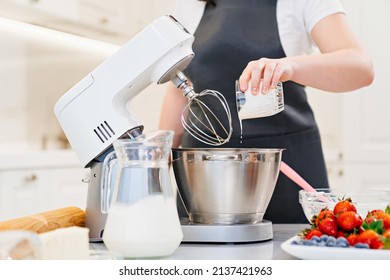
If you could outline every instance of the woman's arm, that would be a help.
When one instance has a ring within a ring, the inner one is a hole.
[[[337,13],[326,17],[319,21],[314,27],[311,34],[321,53],[319,54],[296,56],[288,57],[280,59],[272,59],[262,58],[258,60],[249,62],[247,66],[240,77],[240,84],[241,90],[246,91],[249,81],[251,81],[252,93],[256,93],[261,92],[265,93],[271,88],[275,87],[278,81],[286,81],[290,80],[300,84],[327,91],[334,92],[345,92],[354,90],[371,84],[374,78],[374,71],[371,59],[360,43],[347,21],[346,16],[341,13]],[[259,90],[259,84],[261,79],[263,79],[263,88]]]
[[[182,112],[188,102],[187,97],[183,96],[182,90],[176,88],[173,83],[169,82],[167,88],[163,102],[162,107],[159,126],[159,129],[169,130],[173,130],[175,132],[172,147],[179,147],[184,130],[184,129],[181,123],[181,118]]]

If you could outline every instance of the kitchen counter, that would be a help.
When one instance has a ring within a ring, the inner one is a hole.
[[[238,243],[234,244],[213,244],[191,243],[182,243],[176,251],[170,256],[162,259],[175,260],[244,260],[269,260],[274,259],[278,260],[297,259],[281,249],[281,244],[288,239],[292,237],[302,230],[308,227],[308,224],[273,224],[273,239],[268,241],[249,243],[242,244]],[[93,250],[108,250],[103,243],[91,243],[90,245]]]

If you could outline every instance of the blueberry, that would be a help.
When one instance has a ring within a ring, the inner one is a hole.
[[[331,247],[335,247],[336,245],[336,238],[332,236],[329,236],[327,240],[326,241],[326,246]]]
[[[336,246],[339,247],[349,247],[349,244],[346,238],[344,237],[338,237],[336,240]]]
[[[353,246],[356,248],[358,248],[361,249],[359,248],[364,249],[369,249],[369,245],[365,243],[359,243],[361,242],[357,243]]]
[[[317,246],[323,247],[326,246],[326,242],[325,241],[321,241],[317,243]]]
[[[321,241],[325,241],[326,242],[328,240],[329,236],[325,234],[321,236],[320,239]]]
[[[303,245],[310,246],[312,246],[316,244],[310,240],[303,240]]]
[[[337,238],[336,241],[339,242],[343,241],[347,242],[347,239],[345,237],[341,236]]]
[[[341,242],[336,242],[336,246],[339,247],[345,248],[349,247],[349,243],[345,241],[339,241]]]
[[[314,241],[315,242],[319,242],[320,241],[320,237],[317,236],[313,236],[310,240]]]
[[[336,238],[333,236],[329,236],[327,242],[336,242]]]

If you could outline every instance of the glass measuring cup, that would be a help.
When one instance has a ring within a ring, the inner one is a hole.
[[[240,89],[239,82],[237,79],[236,81],[235,87],[236,91],[236,100],[238,115],[241,120],[245,119],[260,118],[274,115],[284,110],[284,105],[283,86],[281,82],[278,82],[275,88],[271,88],[267,94],[258,93],[256,96],[251,93],[251,87],[250,83],[246,92],[242,92]],[[259,87],[262,88],[262,80]]]

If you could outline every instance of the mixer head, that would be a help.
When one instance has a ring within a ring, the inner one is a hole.
[[[140,133],[141,127],[138,121],[128,108],[129,102],[144,89],[153,82],[160,84],[171,80],[177,72],[183,70],[191,61],[194,55],[192,48],[194,37],[176,20],[171,16],[162,16],[146,27],[104,62],[96,68],[62,96],[55,106],[54,110],[61,126],[75,152],[84,166],[89,167],[92,162],[106,153],[114,141],[120,138],[129,137],[128,132],[131,131],[131,137]]]

